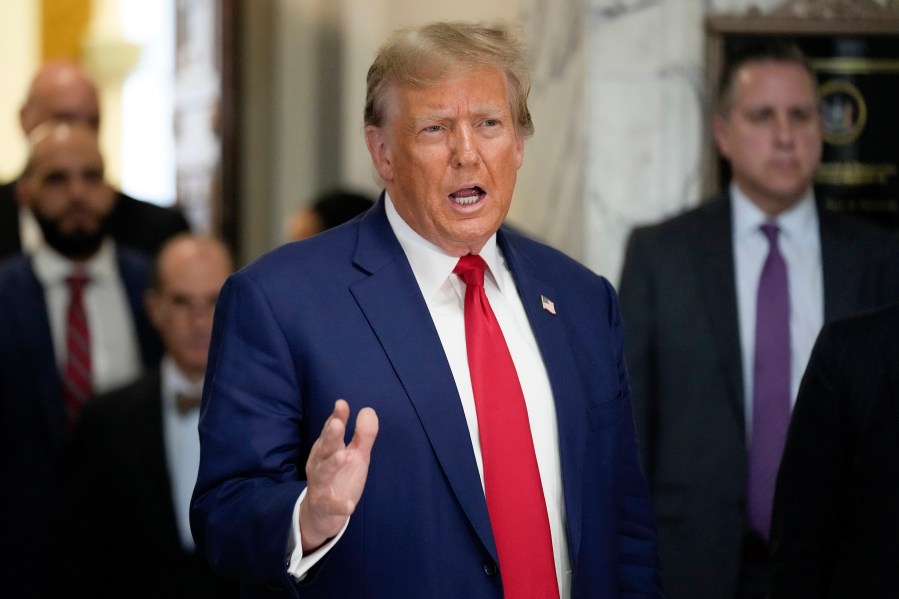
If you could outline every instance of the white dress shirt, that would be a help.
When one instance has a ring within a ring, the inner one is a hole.
[[[562,487],[557,424],[552,392],[542,358],[511,274],[492,235],[480,254],[489,267],[485,277],[485,291],[505,337],[522,386],[549,519],[557,576],[561,597],[570,597],[570,569],[565,530],[564,500]],[[462,404],[481,480],[483,486],[483,469],[476,411],[470,377],[465,339],[464,316],[465,284],[452,272],[459,258],[450,256],[415,232],[398,214],[389,197],[385,195],[385,205],[388,220],[408,259],[436,328],[453,375]],[[339,535],[313,554],[302,559],[298,526],[299,504],[305,494],[300,497],[295,510],[291,542],[296,543],[288,570],[299,579],[339,539]]]
[[[20,242],[23,253],[32,253],[42,246],[44,242],[43,235],[37,220],[34,216],[32,211],[25,207],[20,207],[18,213],[20,237]]]
[[[200,456],[200,446],[198,434],[199,409],[194,409],[184,414],[178,412],[175,402],[176,396],[181,393],[198,397],[202,396],[203,380],[193,383],[181,372],[169,356],[165,355],[160,366],[163,419],[163,436],[167,469],[171,483],[172,500],[181,544],[185,551],[192,552],[196,547],[191,533],[189,519],[189,508],[192,494],[197,479]]]
[[[790,304],[791,373],[791,407],[795,402],[799,385],[815,341],[823,323],[824,304],[823,289],[823,271],[818,216],[811,188],[796,205],[774,218],[769,217],[746,197],[735,184],[731,184],[733,240],[744,388],[746,433],[747,444],[751,438],[753,377],[757,291],[762,268],[769,252],[769,242],[759,227],[766,222],[776,223],[780,227],[779,248],[786,262]]]
[[[83,270],[90,278],[83,297],[90,333],[90,345],[93,391],[98,394],[130,383],[140,375],[143,368],[133,316],[118,267],[114,242],[106,239],[95,256],[83,264]],[[66,278],[71,274],[74,264],[43,243],[33,252],[33,269],[44,290],[50,325],[58,368],[62,371],[66,362],[66,314],[70,299],[70,293]]]

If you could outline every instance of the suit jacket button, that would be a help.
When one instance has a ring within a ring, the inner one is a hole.
[[[485,574],[490,577],[496,576],[498,569],[497,565],[493,562],[487,562],[483,564],[483,569]]]
[[[281,583],[277,582],[269,582],[264,585],[267,590],[271,592],[277,593],[281,593],[285,591],[284,587]]]

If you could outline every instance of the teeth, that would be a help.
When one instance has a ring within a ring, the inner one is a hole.
[[[468,197],[454,197],[456,202],[462,205],[469,205],[473,204],[477,202],[479,198],[479,195],[480,194]]]

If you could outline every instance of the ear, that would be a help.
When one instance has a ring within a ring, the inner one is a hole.
[[[516,131],[516,170],[520,169],[523,163],[524,152],[525,138],[523,135]]]
[[[716,145],[720,154],[726,158],[730,157],[729,123],[724,115],[716,114],[713,119],[712,126],[712,130]]]
[[[27,105],[23,105],[20,109],[19,114],[19,121],[20,127],[23,133],[25,133],[27,138],[27,132],[30,132],[31,128],[30,125],[31,125],[29,117]]]
[[[392,151],[384,130],[380,127],[368,124],[365,128],[365,136],[366,144],[372,159],[373,164],[383,182],[392,182],[394,177],[392,162]]]

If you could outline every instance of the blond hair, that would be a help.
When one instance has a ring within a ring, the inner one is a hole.
[[[384,123],[388,92],[392,85],[404,85],[426,88],[452,73],[492,66],[501,69],[505,74],[509,83],[509,98],[517,126],[524,136],[533,135],[534,127],[527,103],[530,86],[530,75],[524,43],[512,28],[502,23],[486,24],[458,21],[454,22],[438,22],[396,30],[380,49],[368,72],[364,121],[366,125],[380,126]]]

